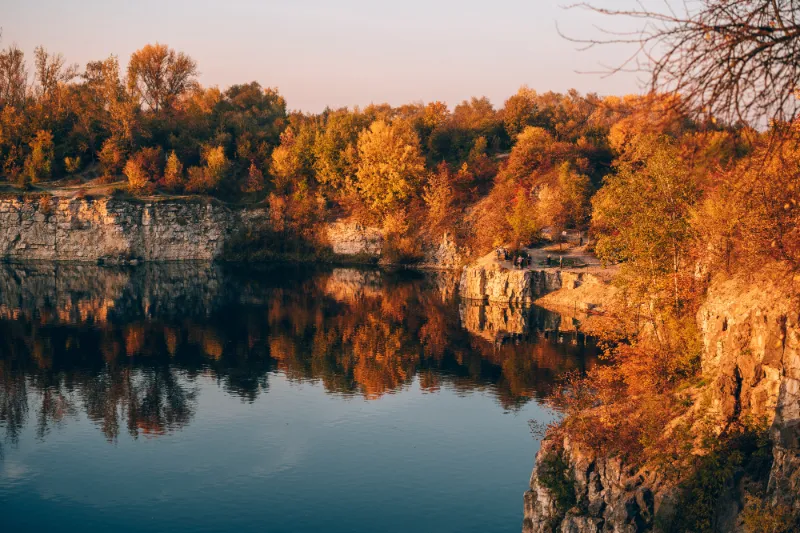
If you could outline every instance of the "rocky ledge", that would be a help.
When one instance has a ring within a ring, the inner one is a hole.
[[[460,293],[463,298],[498,303],[512,303],[517,304],[534,303],[550,303],[545,307],[554,306],[578,305],[584,311],[601,304],[584,301],[586,295],[575,293],[567,295],[567,291],[590,285],[608,287],[598,277],[589,272],[562,270],[556,268],[538,269],[507,269],[496,263],[477,263],[464,268],[460,282]],[[559,297],[539,301],[543,296],[559,291]]]

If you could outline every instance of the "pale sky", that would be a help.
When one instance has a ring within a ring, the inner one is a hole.
[[[620,48],[583,52],[557,34],[556,23],[566,33],[578,36],[594,33],[593,24],[607,23],[589,12],[561,9],[570,0],[326,0],[0,0],[0,24],[3,30],[2,47],[16,42],[25,52],[30,64],[34,47],[39,44],[79,64],[116,54],[124,68],[131,53],[145,44],[158,41],[192,56],[198,63],[202,85],[222,87],[256,80],[264,86],[276,86],[286,98],[290,109],[318,112],[325,108],[387,102],[396,105],[417,101],[443,100],[452,106],[472,96],[488,96],[497,108],[523,84],[539,91],[565,91],[573,87],[584,93],[617,94],[640,92],[640,84],[631,73],[609,77],[575,72],[597,70],[601,63],[617,64],[632,50]]]

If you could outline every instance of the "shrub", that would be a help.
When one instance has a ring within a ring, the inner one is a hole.
[[[127,161],[124,170],[124,174],[128,179],[129,187],[132,191],[141,192],[152,191],[156,183],[160,178],[163,167],[163,153],[161,148],[143,148]]]
[[[171,191],[178,191],[184,187],[184,170],[183,165],[173,149],[167,160],[164,172],[163,181],[166,188]]]
[[[800,515],[785,504],[770,505],[763,494],[747,494],[745,498],[745,505],[742,516],[746,533],[792,533],[800,530]]]
[[[695,459],[692,474],[680,484],[680,494],[677,507],[681,511],[675,518],[671,531],[682,533],[711,533],[719,530],[717,513],[720,501],[734,490],[734,485],[741,476],[746,476],[752,481],[758,482],[767,477],[771,468],[772,458],[766,422],[754,423],[750,421],[744,421],[718,437],[709,439],[709,448],[708,453]],[[763,518],[763,509],[750,504],[750,510],[744,514],[756,528]]]
[[[131,191],[138,192],[144,192],[150,183],[144,170],[136,160],[130,158],[127,162],[123,171],[128,180],[128,187]]]
[[[382,255],[384,260],[389,263],[396,264],[404,264],[417,262],[423,259],[423,255],[418,244],[418,239],[413,238],[408,213],[403,208],[389,213],[385,216],[382,229],[385,243]]]
[[[577,502],[573,479],[573,472],[568,462],[564,456],[563,451],[548,454],[540,458],[537,471],[539,484],[540,484],[549,491],[553,498],[558,515],[562,518]]]
[[[71,174],[75,174],[80,170],[81,164],[81,160],[80,156],[72,157],[68,156],[64,158],[64,167],[67,173]]]
[[[223,146],[218,146],[211,148],[206,148],[203,152],[203,160],[206,166],[200,167],[191,167],[188,172],[189,178],[186,189],[191,192],[205,193],[217,190],[220,186],[229,176],[231,169],[231,164],[225,155]]]
[[[109,177],[118,175],[122,170],[125,164],[125,151],[117,140],[113,138],[108,138],[103,144],[100,151],[97,155],[100,163],[100,166],[104,176]]]

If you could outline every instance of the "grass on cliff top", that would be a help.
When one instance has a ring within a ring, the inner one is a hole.
[[[9,199],[20,200],[47,197],[61,198],[69,200],[78,199],[93,200],[111,198],[128,201],[134,203],[177,202],[206,205],[211,204],[230,207],[254,207],[263,205],[263,202],[250,202],[226,201],[214,196],[194,194],[171,194],[163,192],[147,195],[135,195],[130,193],[124,178],[111,181],[104,178],[83,179],[77,176],[56,181],[41,182],[27,187],[21,187],[15,184],[6,182],[0,182],[0,199]]]

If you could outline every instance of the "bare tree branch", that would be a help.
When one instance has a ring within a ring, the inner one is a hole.
[[[662,9],[649,8],[640,0],[633,9],[608,8],[585,2],[569,5],[566,9],[586,9],[603,16],[632,20],[641,27],[636,38],[631,33],[600,29],[599,36],[591,38],[564,37],[585,49],[608,44],[637,45],[636,52],[619,65],[606,69],[606,74],[629,71],[631,63],[643,67],[650,73],[649,90],[677,94],[693,113],[704,115],[712,115],[726,121],[744,121],[763,124],[765,120],[790,121],[798,116],[800,89],[800,0],[700,0],[690,3],[684,1],[681,13],[675,10],[674,2],[664,1]]]

